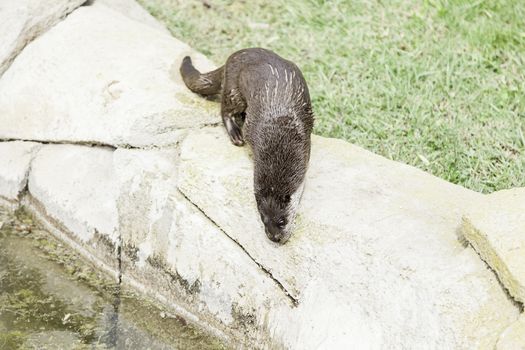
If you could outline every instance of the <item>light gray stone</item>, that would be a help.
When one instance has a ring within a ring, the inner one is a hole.
[[[47,229],[77,252],[93,262],[97,267],[117,278],[119,265],[118,252],[119,240],[115,185],[112,163],[112,149],[70,145],[47,145],[42,147],[38,154],[33,160],[28,182],[29,194],[23,198],[23,204]]]
[[[525,350],[525,316],[523,313],[519,319],[510,326],[503,332],[498,341],[496,348],[496,350]]]
[[[269,321],[272,325],[274,338],[290,348],[314,348],[320,344],[327,348],[339,348],[351,344],[358,348],[395,348],[401,345],[408,348],[493,348],[502,330],[517,318],[519,312],[500,287],[495,277],[472,249],[461,244],[457,236],[463,211],[481,201],[482,195],[451,184],[409,166],[393,162],[339,140],[314,137],[310,167],[294,235],[285,246],[277,246],[267,240],[256,209],[253,193],[253,166],[247,149],[232,146],[221,128],[193,132],[182,142],[179,188],[189,200],[202,210],[274,277],[300,303],[288,319],[280,311],[270,312]]]
[[[123,244],[124,266],[123,282],[132,284],[138,280],[149,294],[162,292],[172,303],[183,307],[202,322],[222,330],[234,339],[242,340],[252,345],[275,344],[270,338],[272,326],[266,322],[272,310],[292,311],[292,304],[274,281],[237,245],[177,191],[177,156],[175,151],[116,150],[114,158],[115,174],[119,184],[118,210]]]
[[[0,81],[0,138],[76,142],[89,142],[116,145],[146,146],[175,144],[187,129],[220,122],[217,104],[203,99],[190,92],[184,85],[179,73],[179,65],[184,55],[190,55],[196,60],[196,65],[204,70],[212,69],[213,65],[206,58],[172,37],[95,2],[92,6],[81,7],[38,39],[27,46]]]
[[[122,281],[168,304],[190,319],[237,340],[252,344],[277,344],[270,336],[272,329],[266,319],[277,311],[289,318],[293,305],[274,280],[251,259],[245,252],[202,213],[184,198],[177,188],[177,150],[133,150],[67,145],[45,145],[33,161],[29,181],[29,196],[24,203],[47,224],[58,229],[56,235],[93,261],[118,276],[118,266],[122,266]],[[119,264],[116,248],[122,243],[123,264]]]
[[[500,280],[512,296],[521,303],[525,303],[525,188],[514,189],[501,191],[485,196],[483,201],[477,203],[475,207],[471,208],[464,217],[463,224],[463,233],[465,237],[492,269],[497,273]]]
[[[32,142],[12,141],[14,142],[0,142],[0,198],[11,204],[17,202],[21,193],[26,186],[32,158],[40,147],[40,144]]]
[[[118,221],[116,203],[116,186],[113,171],[113,150],[108,148],[95,148],[83,146],[67,145],[47,145],[42,147],[33,161],[28,186],[31,196],[45,209],[45,214],[60,224],[71,233],[82,243],[89,243],[101,236],[116,245],[118,239]]]
[[[158,21],[147,11],[139,4],[134,0],[94,0],[97,4],[101,4],[111,8],[119,12],[132,19],[136,20],[153,28],[162,31],[167,34],[170,34],[166,27]]]
[[[120,244],[120,236],[118,230],[118,215],[116,205],[116,187],[113,171],[113,149],[108,148],[71,145],[44,145],[40,150],[32,163],[28,181],[28,194],[22,198],[22,203],[44,227],[56,237],[89,260],[97,267],[117,279],[119,272],[118,248]]]
[[[11,63],[22,49],[30,42],[47,30],[76,8],[82,4],[85,0],[0,0],[0,77],[6,71]]]

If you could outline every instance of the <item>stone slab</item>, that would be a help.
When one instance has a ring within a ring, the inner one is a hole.
[[[336,348],[351,344],[365,348],[394,348],[402,345],[407,348],[493,348],[501,331],[517,318],[519,310],[508,299],[493,273],[487,269],[474,250],[461,244],[457,234],[463,212],[481,200],[482,195],[448,183],[412,167],[391,161],[339,140],[313,137],[312,157],[295,233],[287,244],[279,247],[267,240],[257,212],[253,195],[253,168],[249,150],[232,146],[221,128],[209,128],[192,133],[182,142],[179,188],[189,200],[199,208],[277,280],[299,304],[293,315],[294,322],[285,322],[278,312],[269,319],[274,328],[273,335],[287,347],[306,349],[322,343],[325,348]]]
[[[158,21],[147,11],[138,3],[134,0],[92,0],[93,4],[95,2],[111,8],[128,17],[165,33],[169,35],[169,32],[165,25]]]
[[[525,350],[525,314],[522,314],[519,319],[506,329],[501,335],[496,346],[496,350]]]
[[[197,317],[200,323],[205,323],[223,331],[232,339],[260,347],[264,344],[275,347],[276,342],[270,338],[271,326],[266,322],[271,310],[291,311],[293,307],[283,292],[275,283],[250,257],[203,214],[183,197],[177,190],[177,152],[173,150],[126,150],[118,149],[114,156],[115,175],[119,184],[118,210],[123,247],[123,282],[132,284],[137,280],[150,291],[160,293],[175,305],[181,306]]]
[[[100,265],[105,264],[105,269],[116,274],[118,266],[118,253],[117,249],[119,244],[118,221],[116,202],[116,188],[112,165],[113,149],[107,148],[82,146],[74,145],[47,145],[42,147],[38,154],[33,160],[28,182],[29,195],[23,201],[37,217],[45,222],[46,226],[59,238],[65,240],[69,245]]]
[[[116,194],[112,163],[113,149],[105,148],[70,145],[46,145],[39,152],[33,161],[31,172],[29,178],[29,193],[44,206],[48,214],[61,222],[67,229],[76,234],[83,243],[91,240],[98,234],[102,234],[115,244],[118,239],[118,220],[115,202]]]
[[[86,0],[0,0],[0,77],[6,71],[12,62],[19,53],[26,45],[58,22],[64,17],[82,4]]]
[[[116,277],[120,266],[123,283],[139,289],[163,302],[189,319],[214,330],[232,340],[246,344],[276,346],[277,342],[270,336],[272,329],[266,320],[278,310],[281,318],[288,317],[293,305],[275,281],[263,270],[235,243],[201,212],[183,197],[177,188],[177,149],[152,150],[117,149],[74,145],[44,145],[33,161],[29,179],[29,193],[24,203],[58,237]],[[122,261],[118,257],[117,247],[122,243]]]
[[[40,144],[32,142],[12,141],[14,142],[0,142],[0,198],[12,204],[18,202],[20,195],[26,186],[32,159],[40,147]]]
[[[175,144],[186,130],[209,124],[219,123],[218,105],[203,99],[190,92],[184,85],[178,71],[181,60],[186,55],[194,56],[197,66],[206,71],[214,67],[212,63],[186,45],[167,34],[130,18],[96,2],[90,6],[81,7],[57,25],[26,47],[0,81],[0,139],[19,139],[64,142],[103,143],[112,145],[144,147]]]
[[[465,237],[487,263],[497,274],[502,283],[513,297],[521,303],[525,303],[525,188],[518,188],[500,191],[488,195],[464,216],[463,225],[463,233]]]
[[[318,347],[339,348],[351,344],[365,348],[406,347],[493,348],[501,333],[518,318],[519,310],[506,296],[493,273],[486,268],[473,249],[463,246],[456,234],[463,212],[483,199],[481,195],[447,183],[406,165],[392,162],[344,142],[315,137],[311,165],[299,217],[298,230],[286,245],[278,246],[267,240],[259,223],[251,189],[252,165],[249,149],[231,146],[222,128],[206,128],[190,133],[178,149],[119,149],[73,145],[44,145],[33,159],[29,179],[27,204],[65,233],[75,249],[87,251],[96,262],[102,262],[114,271],[122,266],[122,281],[171,306],[191,320],[206,325],[236,342],[262,348],[314,349]],[[119,263],[116,248],[122,242],[122,259]],[[332,176],[335,168],[340,176]]]

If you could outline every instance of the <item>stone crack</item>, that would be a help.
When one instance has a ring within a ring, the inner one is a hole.
[[[48,140],[28,139],[18,138],[4,138],[0,140],[0,142],[13,142],[17,141],[26,142],[32,142],[39,143],[45,145],[49,144],[66,145],[77,145],[84,146],[99,147],[115,149],[120,148],[139,149],[139,147],[128,145],[121,145],[117,146],[110,144],[105,143],[96,141],[70,141],[60,140],[58,141]]]
[[[211,222],[227,237],[232,241],[253,261],[267,276],[273,280],[276,285],[280,288],[295,308],[299,305],[299,299],[293,296],[279,280],[272,274],[270,270],[265,267],[252,256],[246,249],[246,248],[235,239],[226,233],[219,224],[215,222],[212,218],[208,216],[206,212],[201,209],[198,205],[191,201],[191,199],[184,193],[178,188],[178,192],[190,203],[204,215]]]

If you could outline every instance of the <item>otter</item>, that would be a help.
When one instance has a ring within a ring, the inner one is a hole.
[[[254,160],[254,193],[259,213],[267,236],[271,241],[282,244],[286,242],[291,236],[298,206],[303,192],[305,177],[310,157],[311,140],[314,118],[307,84],[299,68],[292,62],[282,58],[272,51],[261,48],[248,48],[233,53],[222,67],[207,73],[200,73],[193,65],[190,56],[185,56],[179,69],[184,82],[190,90],[204,96],[221,94],[221,114],[222,120],[231,141],[235,146],[242,146],[247,142],[252,148]]]

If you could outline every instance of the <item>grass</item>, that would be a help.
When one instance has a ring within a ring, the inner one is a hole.
[[[269,48],[299,65],[308,81],[316,117],[315,133],[345,139],[391,159],[408,163],[454,183],[485,193],[525,184],[525,1],[395,0],[391,1],[295,0],[260,1],[194,0],[138,0],[154,15],[166,24],[174,36],[186,42],[221,65],[234,50],[257,46]]]

